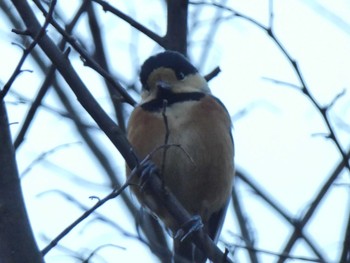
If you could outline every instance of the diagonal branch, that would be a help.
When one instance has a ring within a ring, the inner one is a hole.
[[[317,102],[315,98],[310,92],[310,90],[304,78],[297,62],[289,53],[277,37],[273,31],[273,25],[272,20],[273,16],[272,9],[270,9],[270,24],[268,28],[256,20],[237,11],[224,5],[216,3],[203,2],[197,1],[199,2],[190,2],[191,4],[196,5],[206,5],[215,7],[220,8],[232,13],[235,17],[240,17],[250,22],[264,31],[268,34],[271,39],[277,46],[282,53],[286,58],[291,65],[301,85],[300,91],[304,93],[308,97],[311,102],[317,109],[320,113],[329,130],[329,136],[333,141],[342,157],[346,162],[346,168],[350,171],[349,163],[345,153],[342,148],[336,136],[333,128],[330,123],[327,113],[330,107],[323,107]]]
[[[48,36],[45,33],[38,43],[41,48],[51,61],[56,65],[58,70],[76,95],[81,104],[91,116],[119,151],[124,158],[129,167],[132,169],[137,166],[137,161],[131,150],[132,149],[124,134],[121,130],[104,111],[85,86],[80,79],[70,63]],[[154,173],[148,178],[147,183],[151,193],[164,204],[168,211],[181,226],[186,222],[190,221],[191,216],[182,206],[170,192],[166,191],[162,188],[162,184],[158,176]],[[217,247],[209,237],[202,229],[193,234],[193,242],[203,251],[208,253],[207,256],[212,260],[216,262],[231,262]],[[40,30],[40,25],[29,5],[26,1],[18,0],[13,0],[13,3],[32,35]]]
[[[120,18],[136,29],[144,34],[157,43],[165,48],[164,45],[164,39],[157,34],[147,28],[135,20],[125,14],[116,8],[112,6],[107,2],[103,0],[90,0],[97,3],[103,8],[103,10],[107,12],[107,11],[112,13]]]
[[[46,29],[50,22],[57,0],[53,0],[51,3],[49,10],[46,15],[45,21],[43,25],[39,31],[37,33],[30,45],[23,52],[23,54],[15,70],[8,81],[0,92],[0,101],[2,101],[6,95],[15,80],[22,71],[21,69],[27,57],[31,52],[37,44],[40,39],[45,33]],[[28,32],[27,30],[23,31],[13,30],[13,32],[26,35],[33,32]]]
[[[284,249],[283,248],[284,253],[289,253],[302,232],[302,230],[308,222],[316,210],[323,199],[334,182],[342,171],[346,165],[347,162],[343,159],[338,165],[327,181],[325,183],[314,200],[305,214],[299,221],[298,228],[294,230],[294,231],[290,237]],[[350,157],[350,150],[346,153],[346,158],[349,159]],[[280,258],[279,263],[283,262],[285,258]]]
[[[55,76],[56,68],[53,64],[48,71],[45,79],[28,112],[26,116],[19,132],[15,140],[14,144],[16,149],[20,146],[23,141],[28,130],[35,115],[37,111],[41,105],[43,99],[53,82]],[[84,11],[86,7],[86,2],[85,0],[78,10],[71,22],[66,28],[68,32],[71,32],[75,26],[78,20]],[[63,51],[66,42],[63,39],[59,45]]]
[[[106,155],[102,150],[100,145],[91,138],[91,134],[87,131],[87,127],[81,119],[80,114],[77,113],[70,101],[68,97],[60,86],[55,77],[52,84],[58,97],[68,112],[71,119],[75,125],[77,130],[105,171],[111,183],[111,187],[120,187],[120,183],[115,171],[111,166],[110,162]],[[150,249],[155,252],[158,256],[162,256],[161,253],[158,253],[159,249],[157,244],[166,244],[166,238],[163,231],[159,225],[159,222],[150,215],[146,214],[145,219],[146,223],[142,225],[143,232],[149,241]],[[88,1],[84,1],[72,20],[66,27],[67,32],[71,32],[79,17],[85,10]],[[137,213],[137,209],[128,194],[122,193],[121,197],[134,218]],[[43,73],[46,69],[41,57],[39,57],[36,50],[33,50],[32,54],[41,69],[42,69]],[[31,118],[31,116],[35,111],[34,109],[29,111],[27,118]],[[65,39],[59,44],[61,49],[64,49],[63,43]],[[47,82],[47,78],[51,78],[49,73],[44,82]],[[19,144],[19,135],[16,140]],[[18,20],[11,20],[12,22],[16,22]],[[34,101],[32,108],[36,104]],[[25,135],[20,132],[21,136]],[[25,124],[21,127],[27,126]],[[24,129],[22,133],[25,133]]]
[[[100,28],[98,24],[98,19],[95,12],[93,6],[90,1],[86,3],[88,3],[87,10],[89,24],[89,28],[92,35],[94,46],[95,44],[95,51],[94,56],[97,62],[102,68],[108,72],[110,72],[107,61],[107,56],[104,47],[102,38],[102,34]],[[124,114],[122,101],[119,99],[121,96],[119,92],[113,88],[111,84],[105,79],[106,86],[117,118],[118,124],[123,131],[126,131],[125,122],[125,118]]]
[[[269,26],[267,27],[252,18],[242,14],[229,7],[215,3],[206,2],[206,1],[201,2],[191,2],[192,4],[213,6],[214,7],[221,8],[231,13],[237,17],[240,17],[250,22],[267,33],[273,42],[274,42],[290,64],[300,83],[300,91],[308,97],[311,102],[317,109],[321,115],[328,129],[329,133],[328,138],[332,139],[336,147],[342,158],[340,166],[346,167],[350,172],[349,157],[342,148],[328,117],[328,112],[333,104],[332,101],[327,107],[323,107],[317,102],[315,98],[310,92],[310,90],[304,78],[297,62],[289,53],[275,34],[273,30],[273,9],[272,2],[270,2],[270,17]],[[331,185],[338,176],[340,172],[338,173],[333,173],[319,193],[314,202],[300,222],[298,228],[295,228],[294,232],[290,238],[282,254],[287,254],[290,252],[296,241],[299,238],[303,228],[312,216],[319,203]],[[281,257],[278,263],[284,262],[285,258]]]
[[[127,163],[132,167],[136,166],[136,162],[133,157],[129,154],[131,146],[124,136],[122,131],[115,124],[111,118],[107,115],[88,90],[79,77],[68,60],[67,59],[48,36],[45,33],[38,42],[39,45],[53,63],[54,63],[61,74],[76,95],[79,101],[86,110],[99,125],[111,141],[119,150],[126,159]],[[12,0],[15,6],[32,35],[37,33],[41,27],[34,14],[27,2],[18,0]]]
[[[125,184],[120,187],[115,189],[109,194],[105,197],[97,202],[93,207],[88,210],[85,211],[82,215],[66,228],[55,238],[41,251],[44,256],[54,247],[58,244],[59,241],[63,238],[79,224],[93,213],[100,207],[109,201],[120,195],[130,184],[130,182],[139,170],[135,169],[134,168],[133,172],[128,179]]]
[[[75,38],[71,36],[53,19],[52,18],[50,23],[56,28],[56,29],[65,39],[68,42],[72,45],[76,51],[80,54],[84,61],[84,64],[92,68],[111,83],[118,91],[122,96],[125,101],[126,102],[133,106],[137,103],[134,100],[126,91],[121,85],[121,84],[117,82],[113,76],[105,70],[89,55],[85,49],[81,47],[81,45],[77,42]],[[32,0],[45,15],[47,12],[44,8],[39,0]]]
[[[350,262],[350,210],[349,212],[347,224],[347,227],[344,236],[343,249],[341,254],[339,262],[343,263],[348,262]]]
[[[236,216],[240,227],[243,240],[246,245],[246,247],[254,247],[254,241],[252,236],[248,229],[248,223],[242,208],[241,201],[236,191],[236,189],[235,188],[232,192],[233,208],[234,206],[235,214]],[[247,249],[249,250],[247,250],[250,260],[251,263],[255,263],[259,262],[258,260],[256,251]]]
[[[294,219],[290,216],[287,213],[282,207],[265,192],[259,187],[248,177],[243,173],[240,171],[236,171],[236,176],[240,179],[251,188],[254,192],[256,194],[261,198],[274,210],[288,222],[293,227],[299,231],[300,235],[305,241],[319,259],[320,262],[327,262],[327,261],[320,250],[318,249],[311,239],[311,238],[308,237],[307,233],[303,233],[301,230],[299,222]],[[283,253],[284,256],[287,253]]]

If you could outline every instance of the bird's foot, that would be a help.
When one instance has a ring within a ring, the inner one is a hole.
[[[158,173],[158,169],[156,165],[150,160],[146,160],[139,168],[140,172],[140,187],[143,188],[152,174]]]
[[[174,238],[176,239],[180,239],[181,243],[183,241],[190,235],[194,232],[198,231],[199,230],[203,227],[203,224],[200,216],[198,215],[193,215],[190,220],[183,224],[179,230],[177,230],[177,231]]]

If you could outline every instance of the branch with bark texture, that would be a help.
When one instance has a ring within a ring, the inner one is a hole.
[[[124,134],[121,130],[102,109],[77,75],[69,61],[62,53],[48,36],[45,33],[38,42],[39,45],[51,61],[56,65],[58,70],[69,85],[81,104],[104,132],[120,152],[125,159],[130,168],[135,168],[138,164],[131,150],[132,149]],[[162,184],[157,176],[153,175],[147,180],[148,187],[156,197],[159,201],[164,199],[164,204],[179,223],[182,224],[189,221],[191,217],[181,206],[171,193],[167,193],[161,188]],[[204,251],[208,253],[208,257],[216,262],[226,260],[226,262],[230,262],[226,257],[215,245],[203,231],[193,232],[193,240],[196,245]],[[12,0],[15,6],[29,30],[32,36],[41,28],[35,16],[27,2],[18,0]]]

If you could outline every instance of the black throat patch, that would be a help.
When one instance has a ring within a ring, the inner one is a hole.
[[[200,92],[180,93],[174,93],[170,91],[161,89],[157,94],[156,98],[148,102],[142,104],[141,106],[144,110],[153,112],[160,111],[163,109],[165,99],[167,102],[167,106],[170,106],[176,103],[178,103],[188,101],[198,101],[203,98],[205,94]]]

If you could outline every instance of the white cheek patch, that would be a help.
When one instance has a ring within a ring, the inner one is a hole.
[[[201,76],[198,74],[194,74],[196,75],[190,75],[188,76],[184,79],[176,83],[176,84],[173,91],[177,93],[186,92],[198,92],[211,93],[206,80]]]

